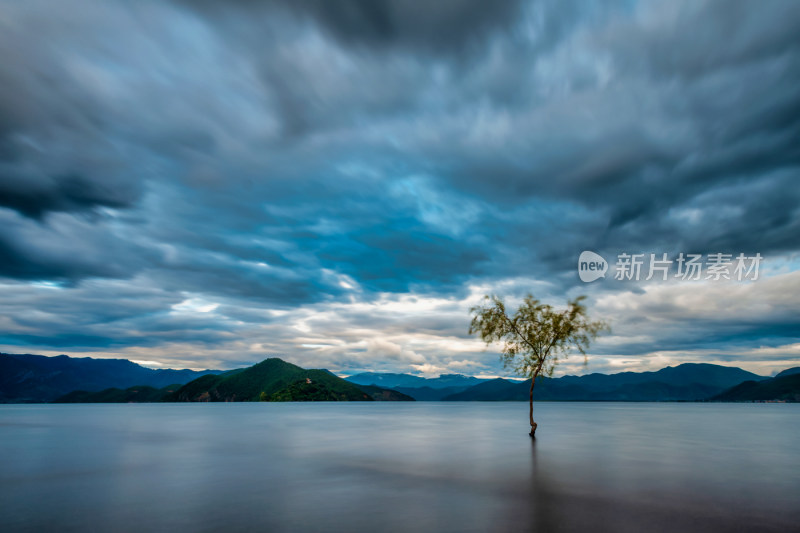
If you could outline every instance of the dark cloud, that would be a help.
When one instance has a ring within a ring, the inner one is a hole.
[[[100,180],[93,180],[80,176],[70,176],[45,178],[37,183],[37,179],[22,176],[18,180],[8,177],[0,183],[0,205],[14,209],[21,213],[34,218],[41,218],[45,213],[55,211],[88,211],[101,206],[116,208],[129,207],[136,196],[124,185],[105,186]]]
[[[441,344],[401,346],[402,329],[460,343],[464,311],[447,307],[468,301],[478,291],[502,291],[514,297],[531,289],[559,301],[576,286],[575,259],[587,248],[611,257],[621,252],[759,253],[780,260],[797,252],[800,156],[800,13],[794,1],[607,2],[591,5],[573,1],[445,2],[364,1],[106,2],[83,0],[68,6],[36,1],[8,5],[0,23],[0,274],[10,287],[30,286],[13,311],[50,305],[49,319],[29,313],[7,328],[7,342],[61,346],[177,346],[182,362],[190,359],[192,339],[207,349],[278,350],[287,342],[317,362],[329,357],[350,369],[381,351],[358,334],[394,336],[383,349],[413,365],[437,351],[443,364],[466,364]],[[740,317],[701,323],[695,331],[677,319],[671,348],[688,349],[713,342],[739,347],[792,341],[789,310],[753,326]],[[109,300],[133,287],[154,299],[152,310],[129,298],[108,312],[86,295],[93,283],[103,283]],[[637,301],[649,298],[651,287],[585,287],[599,302],[618,294]],[[635,340],[635,327],[626,346],[608,348],[628,355],[653,349],[654,339]],[[642,328],[656,331],[672,311],[654,303]],[[446,310],[444,317],[411,318],[402,314],[413,305]],[[308,323],[341,340],[339,348],[330,348]],[[641,318],[634,312],[623,319],[631,325]],[[331,308],[346,322],[330,319]],[[362,354],[347,362],[342,353]],[[50,289],[45,302],[34,297]]]
[[[67,12],[57,9],[38,12],[34,7],[29,10],[16,6],[9,9],[10,17],[0,22],[0,54],[3,58],[0,68],[0,206],[13,209],[29,217],[40,218],[50,212],[88,212],[102,206],[117,208],[132,206],[140,197],[142,190],[133,148],[127,156],[120,133],[126,126],[114,122],[122,117],[118,112],[106,106],[91,89],[101,89],[102,79],[95,78],[82,54],[94,51],[88,47],[97,36],[82,33]]]
[[[45,222],[32,221],[8,210],[0,210],[0,276],[29,280],[47,280],[73,284],[87,278],[99,277],[116,278],[130,278],[154,258],[151,250],[136,243],[123,241],[108,228],[115,223],[105,217],[97,216],[77,218],[64,214],[56,214]]]
[[[341,41],[358,44],[369,47],[397,45],[436,51],[462,48],[482,42],[490,32],[509,29],[521,10],[521,1],[507,0],[491,4],[477,0],[448,0],[422,5],[404,0],[371,1],[367,0],[348,0],[337,5],[321,0],[310,0],[306,2],[289,2],[290,7],[303,14],[310,14]]]
[[[471,46],[482,44],[491,33],[510,29],[521,14],[523,2],[516,0],[504,0],[490,4],[476,0],[445,0],[424,4],[406,0],[345,0],[334,3],[321,0],[277,1],[239,0],[234,2],[229,2],[223,7],[213,1],[186,2],[186,5],[203,10],[217,16],[232,7],[238,7],[246,13],[266,18],[278,11],[288,11],[300,19],[313,21],[327,33],[340,42],[369,49],[377,47],[407,47],[413,50],[432,52],[449,52]]]

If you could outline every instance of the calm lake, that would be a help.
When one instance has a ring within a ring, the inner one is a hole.
[[[800,404],[700,404],[540,403],[535,407],[539,424],[535,444],[528,436],[526,403],[419,403],[316,403],[68,405],[0,405],[0,531],[355,531],[427,532],[554,531],[797,531],[800,521]]]

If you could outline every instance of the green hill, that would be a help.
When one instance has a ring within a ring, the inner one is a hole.
[[[217,375],[207,375],[188,383],[167,398],[168,401],[203,401],[210,402],[233,401],[374,401],[371,394],[325,370],[307,370],[277,358],[270,358],[248,368]]]

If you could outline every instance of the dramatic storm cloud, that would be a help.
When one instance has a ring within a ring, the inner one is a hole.
[[[0,0],[0,351],[124,357],[172,367],[232,368],[278,354],[294,362],[348,373],[364,370],[498,374],[497,354],[466,334],[469,308],[488,292],[507,297],[512,304],[529,291],[555,305],[587,293],[592,313],[611,320],[613,330],[593,346],[588,369],[578,357],[561,368],[567,372],[654,368],[685,361],[721,362],[768,374],[800,360],[800,186],[800,4],[791,0],[755,2],[743,0],[605,2],[553,1],[510,2],[365,0],[68,2]],[[741,254],[764,257],[756,280],[615,280],[614,262],[620,254]],[[583,250],[597,251],[611,263],[606,278],[584,285],[577,276],[577,258]]]

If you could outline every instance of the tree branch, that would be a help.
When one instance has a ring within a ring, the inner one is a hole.
[[[531,343],[517,328],[513,321],[507,317],[508,316],[503,312],[503,317],[508,323],[514,331],[519,338],[520,338],[531,347],[535,355],[539,356],[540,350]]]

